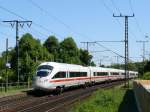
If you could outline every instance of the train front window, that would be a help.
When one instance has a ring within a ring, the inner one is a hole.
[[[50,70],[52,71],[53,67],[48,65],[42,65],[38,67],[38,71],[39,70],[43,69]]]
[[[48,76],[49,72],[47,71],[38,71],[37,74],[37,76],[41,77],[45,77]]]

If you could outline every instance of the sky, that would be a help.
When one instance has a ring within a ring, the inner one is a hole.
[[[143,46],[142,48],[142,43],[135,42],[141,40],[143,41],[150,40],[150,38],[145,38],[145,36],[150,36],[149,34],[150,30],[149,25],[150,15],[149,11],[150,11],[150,0],[0,0],[0,52],[3,52],[6,48],[5,42],[7,37],[9,40],[9,47],[15,47],[15,28],[12,28],[9,23],[4,23],[1,21],[12,20],[29,20],[33,21],[33,22],[30,28],[25,24],[23,28],[19,27],[19,37],[28,32],[32,34],[34,38],[40,39],[42,43],[46,40],[49,35],[54,35],[61,41],[67,37],[73,37],[76,42],[78,47],[81,48],[86,49],[86,45],[80,42],[108,41],[124,41],[124,18],[114,18],[113,13],[116,15],[131,15],[134,13],[135,17],[128,19],[129,25],[129,56],[131,60],[135,62],[138,61],[142,61],[142,57],[143,51],[142,53]],[[119,57],[117,62],[117,55],[114,53],[115,52],[120,55],[124,56],[124,42],[101,42],[98,44],[89,44],[89,51],[93,56],[93,61],[97,64],[101,63],[102,64],[123,63],[125,59]],[[150,43],[146,43],[145,50],[146,48],[146,58],[149,59],[150,49]],[[114,52],[106,51],[106,48],[113,51]],[[94,52],[98,50],[100,52]]]

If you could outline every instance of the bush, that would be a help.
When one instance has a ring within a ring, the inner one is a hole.
[[[142,79],[146,80],[150,80],[150,72],[146,72],[146,74],[145,72],[143,76]]]

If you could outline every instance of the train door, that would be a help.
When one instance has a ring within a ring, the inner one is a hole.
[[[88,74],[90,83],[92,82],[92,76],[93,78],[92,73],[92,71],[90,67],[88,67],[88,71],[89,75]]]

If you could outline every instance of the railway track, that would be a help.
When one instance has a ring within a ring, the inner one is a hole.
[[[17,97],[14,101],[12,100],[11,102],[11,99],[7,100],[4,100],[4,102],[0,100],[0,112],[55,112],[53,111],[61,112],[65,112],[66,107],[68,107],[68,105],[72,104],[77,101],[81,99],[85,98],[91,95],[92,92],[100,88],[111,88],[113,86],[121,84],[124,81],[119,81],[110,83],[104,84],[102,84],[91,87],[84,89],[79,89],[72,91],[64,92],[63,94],[56,96],[58,95],[52,96],[48,95],[40,97],[26,96],[22,97],[17,99]]]
[[[19,94],[7,96],[0,98],[0,106],[7,104],[13,101],[17,101],[21,99],[29,97],[25,94],[21,93]]]

